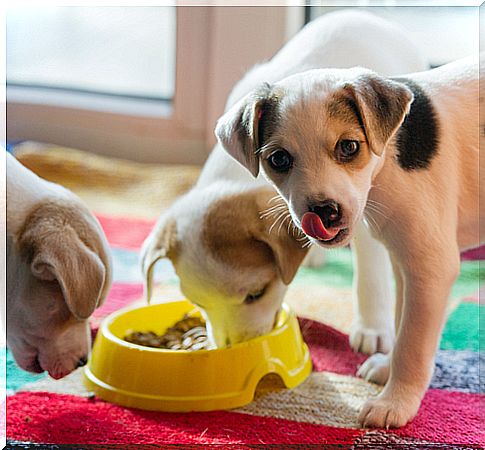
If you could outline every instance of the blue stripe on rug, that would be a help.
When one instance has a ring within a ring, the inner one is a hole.
[[[25,384],[37,381],[47,376],[46,372],[39,374],[35,374],[27,372],[21,369],[16,363],[11,352],[7,349],[3,348],[0,352],[0,364],[6,367],[6,385],[7,393],[15,392]]]
[[[134,251],[116,248],[111,248],[113,260],[113,282],[126,283],[143,283],[143,279],[139,262],[139,256],[138,252]],[[157,263],[155,271],[154,278],[157,283],[177,283],[178,279],[172,265],[168,259],[162,259]]]
[[[464,392],[469,393],[480,393],[484,391],[480,389],[480,365],[485,364],[485,354],[471,351],[439,350],[436,357],[435,369],[430,388],[444,389]]]

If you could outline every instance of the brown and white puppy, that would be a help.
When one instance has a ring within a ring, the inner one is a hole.
[[[215,132],[224,148],[256,176],[260,168],[288,204],[294,222],[313,242],[326,248],[344,245],[349,242],[364,214],[368,218],[375,237],[382,241],[390,252],[397,286],[396,324],[397,338],[392,355],[373,355],[361,368],[360,375],[385,385],[383,391],[365,404],[359,420],[365,426],[402,426],[415,416],[432,374],[434,357],[445,315],[446,301],[460,268],[460,251],[477,245],[485,228],[484,222],[479,223],[479,195],[485,195],[485,179],[479,184],[479,139],[480,134],[478,105],[479,91],[478,62],[476,58],[467,58],[430,71],[389,79],[363,68],[340,70],[314,70],[292,76],[273,84],[266,84],[246,96],[220,119]]]
[[[293,278],[306,253],[301,235],[293,230],[287,209],[262,176],[255,180],[217,144],[214,148],[195,187],[162,215],[142,248],[142,263],[150,296],[153,267],[159,258],[170,257],[180,278],[182,291],[187,298],[202,307],[212,327],[212,337],[216,346],[243,341],[270,331],[282,302],[287,285]],[[346,11],[325,15],[307,25],[269,61],[254,68],[236,85],[227,102],[228,109],[263,81],[272,83],[305,70],[326,67],[347,67],[360,63],[388,75],[423,69],[425,64],[416,48],[408,40],[404,32],[387,21],[364,12]],[[354,241],[356,260],[359,264],[356,280],[355,318],[350,342],[355,349],[371,353],[390,350],[394,336],[393,326],[387,319],[392,310],[390,264],[386,249],[362,227]],[[252,129],[258,118],[249,109],[235,139],[243,138]],[[376,307],[383,312],[380,317],[374,313]],[[306,142],[307,136],[301,136],[301,143]],[[308,128],[308,138],[313,130]]]
[[[38,373],[46,371],[54,378],[60,378],[86,363],[90,347],[90,331],[87,319],[104,300],[111,284],[111,261],[107,242],[99,223],[75,195],[63,187],[40,178],[23,166],[11,155],[7,153],[7,268],[6,312],[7,318],[7,344],[19,366],[25,370]]]
[[[214,346],[221,347],[243,341],[270,331],[273,326],[288,284],[293,278],[307,251],[297,239],[285,228],[279,232],[272,227],[275,218],[268,217],[261,218],[261,213],[266,210],[276,193],[269,187],[242,190],[240,186],[225,184],[202,190],[203,196],[187,195],[180,198],[161,219],[143,246],[142,257],[144,272],[147,276],[148,298],[150,298],[153,268],[157,260],[163,257],[170,258],[180,279],[181,290],[187,298],[200,307],[207,320],[208,331]]]

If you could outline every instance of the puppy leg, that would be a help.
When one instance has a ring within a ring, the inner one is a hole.
[[[452,286],[459,272],[459,253],[456,245],[450,245],[449,236],[456,236],[456,230],[449,230],[439,239],[427,233],[417,242],[403,233],[401,237],[409,246],[408,248],[400,247],[399,252],[400,258],[398,262],[402,270],[404,286],[404,301],[400,326],[391,359],[389,380],[380,394],[366,402],[359,416],[359,422],[365,427],[399,427],[404,425],[415,416],[419,408],[421,400],[427,389],[432,373],[434,358],[445,316],[446,301]],[[426,249],[420,248],[420,242],[426,242]]]
[[[390,361],[391,354],[377,353],[369,357],[360,367],[357,372],[357,375],[368,381],[383,385],[386,383],[389,377]],[[395,318],[394,322],[395,326],[395,330],[399,330],[402,313],[403,295],[404,295],[403,286],[403,278],[399,267],[393,261],[394,276],[396,283],[396,295]]]
[[[354,277],[353,300],[354,317],[350,335],[350,345],[354,350],[369,354],[373,354],[377,352],[387,353],[391,351],[394,341],[393,309],[394,297],[392,290],[392,271],[389,255],[384,245],[372,237],[366,225],[361,222],[352,243],[354,266]]]

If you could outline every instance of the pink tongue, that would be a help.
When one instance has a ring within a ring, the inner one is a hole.
[[[315,213],[311,212],[304,213],[302,220],[302,229],[308,236],[325,241],[329,240],[335,237],[339,231],[339,228],[326,229],[321,220],[319,216]]]

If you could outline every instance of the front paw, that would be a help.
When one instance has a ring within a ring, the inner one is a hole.
[[[373,382],[382,385],[386,383],[389,377],[390,369],[390,354],[376,353],[368,358],[359,368],[356,374],[367,381]]]
[[[359,424],[364,428],[397,428],[405,425],[414,418],[418,411],[420,404],[420,400],[417,396],[410,394],[406,395],[402,394],[398,395],[390,393],[385,393],[384,391],[376,397],[366,401],[358,417]]]
[[[388,353],[392,350],[394,342],[394,334],[392,330],[384,327],[366,327],[359,323],[352,326],[349,340],[351,348],[355,351],[371,355],[378,352],[381,353]]]

